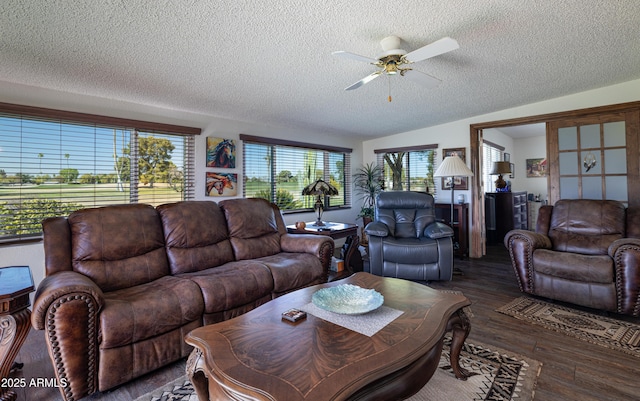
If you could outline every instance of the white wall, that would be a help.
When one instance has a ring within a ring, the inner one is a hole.
[[[516,164],[517,164],[514,157],[514,151],[515,147],[513,138],[508,136],[499,130],[495,129],[484,129],[483,132],[483,139],[484,139],[490,142],[505,147],[504,152],[510,154],[510,162]],[[509,183],[514,191],[516,190],[515,184],[518,184],[514,180],[510,179],[508,175],[503,175],[503,179]],[[485,187],[485,192],[489,192],[492,187]],[[492,176],[494,183],[498,176]]]
[[[534,195],[540,195],[540,200],[546,200],[548,190],[547,181],[547,177],[526,177],[526,159],[546,158],[546,136],[542,136],[538,136],[516,139],[513,141],[514,145],[514,149],[511,157],[515,167],[516,174],[514,179],[512,179],[512,191],[526,191]]]
[[[442,148],[466,147],[468,155],[470,148],[470,125],[480,123],[533,116],[565,111],[636,101],[640,101],[640,79],[628,82],[526,105],[498,111],[431,127],[401,133],[386,137],[362,142],[364,163],[375,162],[374,150],[379,149],[429,144],[438,144],[438,154],[442,155]],[[512,159],[524,157],[524,152],[520,154],[512,143],[512,148],[506,151],[512,154]],[[449,202],[449,191],[441,191],[439,202]],[[513,181],[514,188],[526,187],[530,184]],[[464,193],[467,201],[471,200],[470,191],[460,191],[456,190],[456,194]],[[520,176],[524,177],[525,172],[516,167],[516,179]],[[539,158],[537,150],[532,158]],[[446,200],[442,200],[443,192]],[[546,155],[546,146],[543,154]],[[469,165],[469,157],[466,164]]]
[[[503,176],[506,181],[510,182],[512,191],[526,191],[535,195],[540,195],[541,199],[545,201],[547,194],[547,177],[526,177],[526,159],[546,158],[546,137],[545,135],[522,138],[512,138],[497,129],[485,129],[483,132],[483,138],[494,143],[505,147],[505,152],[510,154],[510,162],[513,163],[515,170],[515,177]]]
[[[359,166],[362,162],[361,146],[359,141],[344,137],[328,137],[324,132],[306,132],[289,128],[267,126],[229,120],[212,116],[190,113],[177,110],[171,110],[81,95],[53,91],[22,85],[18,85],[0,81],[0,102],[17,104],[126,118],[202,128],[202,134],[196,138],[196,199],[219,201],[226,198],[205,196],[205,171],[214,171],[206,168],[205,157],[206,137],[210,136],[234,139],[239,143],[239,133],[251,135],[294,140],[302,142],[325,144],[329,142],[335,146],[354,149],[351,161],[353,166]],[[0,245],[0,266],[25,265],[30,266],[36,285],[44,278],[44,254],[42,242],[23,245]],[[360,206],[346,210],[326,211],[323,217],[327,220],[355,223]],[[299,220],[315,220],[313,213],[284,215],[286,223],[291,224]],[[237,146],[238,166],[235,170],[241,182],[242,151]],[[242,197],[242,187],[238,191],[238,197]]]

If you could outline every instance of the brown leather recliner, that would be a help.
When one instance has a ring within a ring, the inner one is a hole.
[[[640,317],[640,208],[627,208],[618,201],[604,200],[574,199],[557,201],[554,206],[541,206],[535,232],[523,230],[511,230],[503,239],[509,253],[522,292],[596,309]]]

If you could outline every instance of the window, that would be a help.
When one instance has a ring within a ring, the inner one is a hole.
[[[41,236],[41,220],[48,217],[67,215],[73,211],[82,208],[125,203],[148,203],[154,205],[193,198],[193,173],[194,136],[188,133],[197,129],[184,127],[185,133],[175,133],[180,127],[52,110],[0,104],[0,234],[0,241],[19,240]],[[167,128],[173,132],[155,130]]]
[[[496,192],[495,181],[498,177],[490,175],[493,168],[493,163],[499,161],[503,161],[503,155],[504,147],[495,144],[488,141],[483,141],[483,184],[485,192]]]
[[[302,195],[303,188],[318,179],[328,182],[338,189],[339,196],[328,197],[324,200],[326,208],[344,206],[350,206],[350,184],[349,175],[344,173],[350,171],[350,161],[351,149],[333,147],[280,140],[244,135],[239,136],[243,141],[244,197],[257,197],[267,199],[276,203],[281,210],[286,211],[308,210],[313,209],[315,198]]]
[[[375,150],[378,165],[383,166],[385,184],[384,185],[385,189],[392,190],[417,191],[422,191],[430,193],[434,195],[438,192],[433,175],[435,171],[436,163],[437,145],[427,145],[421,147],[411,148],[385,149]]]

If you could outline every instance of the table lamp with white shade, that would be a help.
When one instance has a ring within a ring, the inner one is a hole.
[[[465,164],[460,157],[456,155],[447,156],[438,167],[434,174],[434,177],[451,177],[451,183],[450,187],[451,191],[451,213],[450,224],[453,228],[454,222],[454,197],[455,177],[470,177],[474,175],[472,171]]]

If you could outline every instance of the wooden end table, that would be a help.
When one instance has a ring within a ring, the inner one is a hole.
[[[0,401],[13,401],[18,397],[12,389],[11,381],[8,377],[18,353],[27,336],[30,326],[30,303],[29,294],[34,291],[34,285],[30,269],[26,266],[8,267],[0,268],[0,385]]]
[[[352,235],[357,235],[357,229],[359,227],[355,224],[332,222],[325,222],[325,226],[316,226],[314,222],[305,222],[306,226],[305,229],[300,230],[293,225],[286,226],[289,233],[302,234],[306,234],[327,235],[334,239],[345,238]]]
[[[329,281],[332,281],[343,278],[355,272],[363,270],[363,263],[362,258],[357,248],[359,242],[359,238],[357,233],[358,227],[356,224],[341,223],[335,222],[325,222],[325,226],[320,227],[315,225],[315,222],[305,222],[306,225],[305,229],[299,229],[294,225],[290,225],[286,226],[288,233],[295,234],[306,234],[325,235],[334,239],[347,238],[347,249],[343,249],[344,256],[343,257],[346,265],[344,270],[340,272],[329,272]]]
[[[457,378],[464,379],[470,374],[459,366],[459,355],[470,329],[470,323],[462,309],[471,303],[461,294],[439,291],[411,281],[376,276],[362,272],[339,281],[306,288],[287,294],[233,319],[195,329],[186,336],[185,341],[195,347],[187,362],[187,373],[196,390],[199,400],[284,400],[291,401],[312,400],[316,401],[405,399],[419,391],[432,376],[438,366],[445,334],[452,330],[451,364]],[[370,337],[310,314],[304,319],[295,323],[289,323],[281,319],[281,314],[290,308],[307,305],[318,289],[347,283],[375,289],[384,296],[384,305],[403,313]]]

